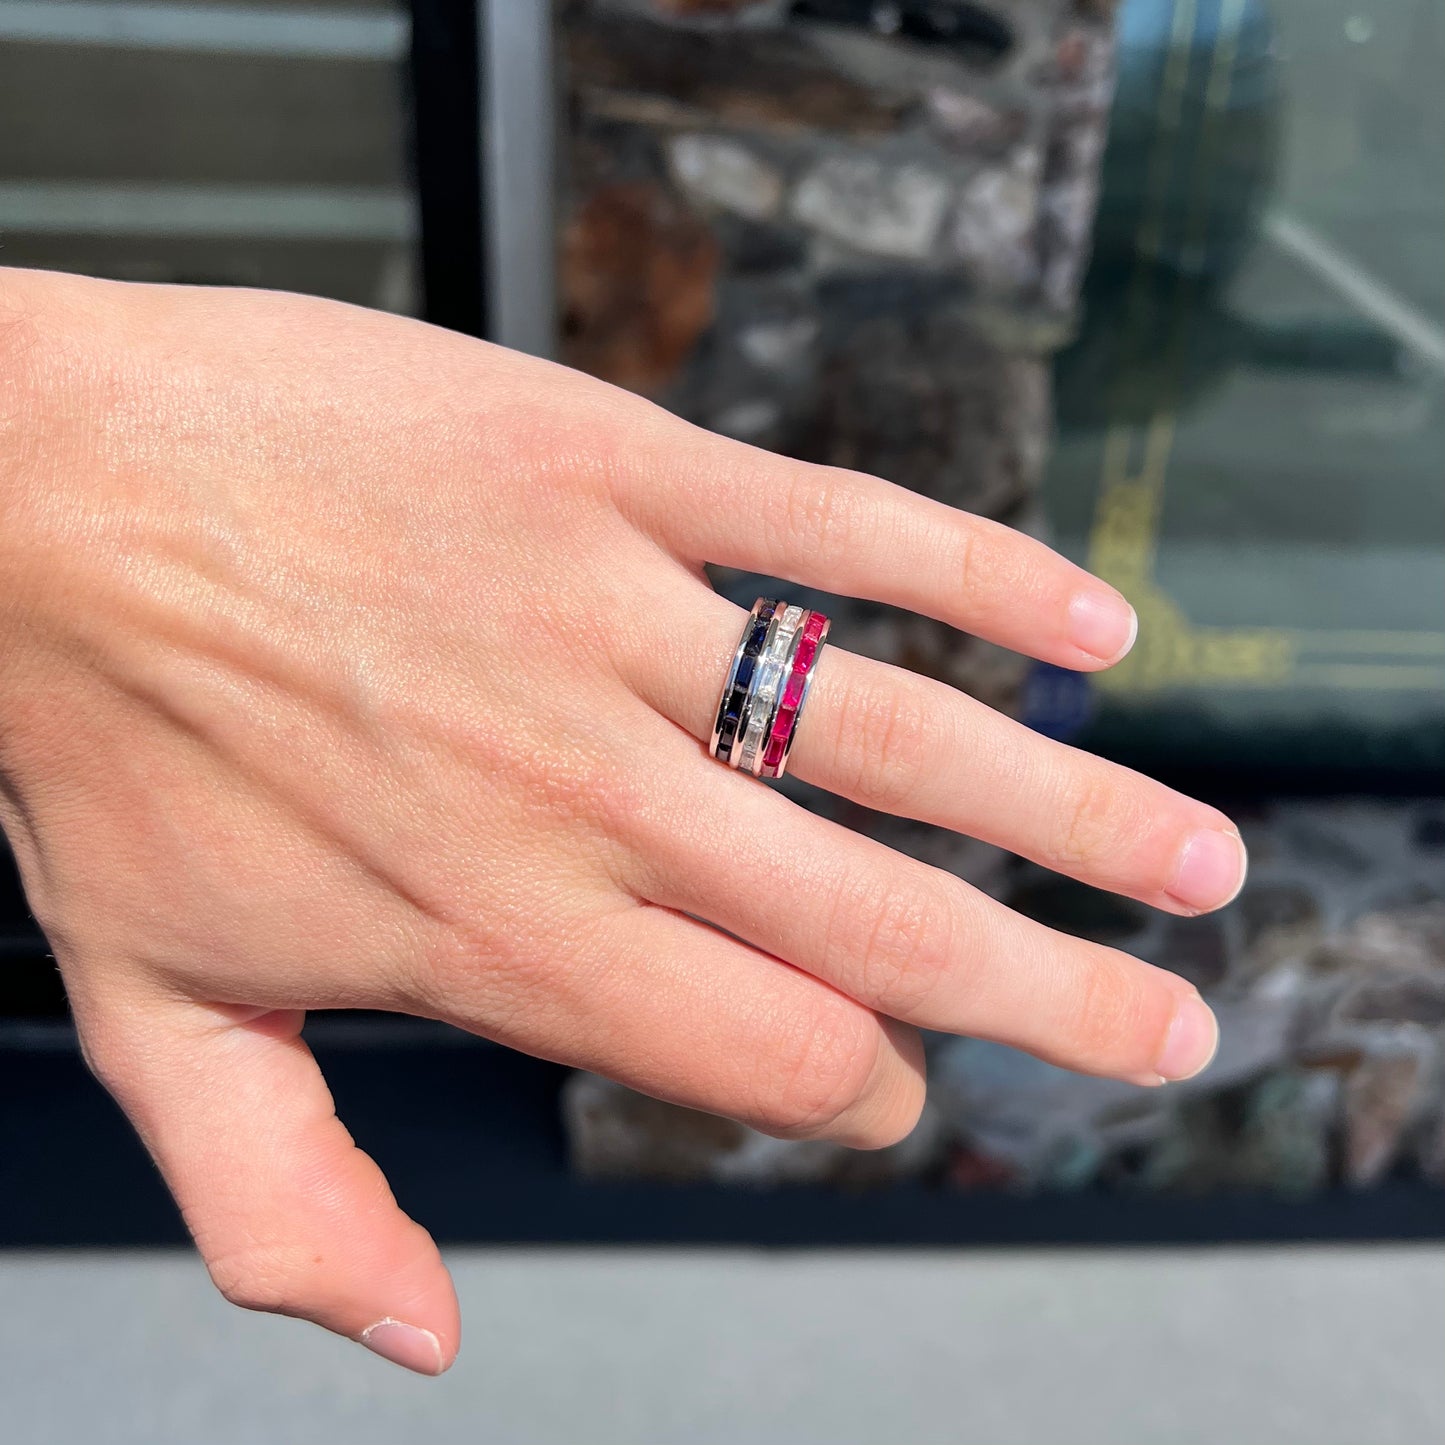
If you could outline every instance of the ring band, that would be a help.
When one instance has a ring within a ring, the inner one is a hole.
[[[807,698],[817,652],[826,640],[832,622],[825,614],[777,599],[758,597],[750,611],[720,692],[709,749],[719,760],[763,778],[782,777],[797,729],[797,722]]]

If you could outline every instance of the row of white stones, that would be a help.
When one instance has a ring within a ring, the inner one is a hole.
[[[758,663],[758,671],[749,707],[747,726],[743,739],[739,765],[745,771],[756,773],[756,766],[783,679],[793,640],[806,615],[806,609],[790,604],[784,611],[776,631],[765,645]]]

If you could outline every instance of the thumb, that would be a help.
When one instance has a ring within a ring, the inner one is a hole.
[[[365,1344],[380,1355],[420,1373],[439,1374],[455,1360],[460,1334],[459,1308],[451,1279],[429,1234],[399,1208],[380,1170],[341,1124],[317,1062],[299,1035],[304,1013],[167,1002],[77,1019],[86,1060],[128,1115],[165,1178],[216,1286],[228,1300],[243,1307],[305,1318]]]

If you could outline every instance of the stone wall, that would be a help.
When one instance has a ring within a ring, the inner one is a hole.
[[[857,468],[1019,527],[1036,528],[1035,499],[1050,426],[1048,357],[1069,336],[1087,247],[1111,87],[1111,5],[1100,0],[991,0],[986,4],[877,4],[846,0],[580,0],[558,6],[565,79],[562,184],[562,359],[649,397],[710,428],[791,455]],[[1023,662],[934,622],[840,598],[828,607],[851,648],[905,664],[1009,707],[1022,681]],[[764,580],[714,569],[717,588],[748,607]]]

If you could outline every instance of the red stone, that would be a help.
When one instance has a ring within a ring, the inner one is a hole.
[[[795,671],[790,674],[783,691],[780,707],[782,711],[795,711],[800,701],[806,674]]]
[[[764,753],[764,767],[775,769],[781,763],[786,739],[776,734],[768,743]]]

